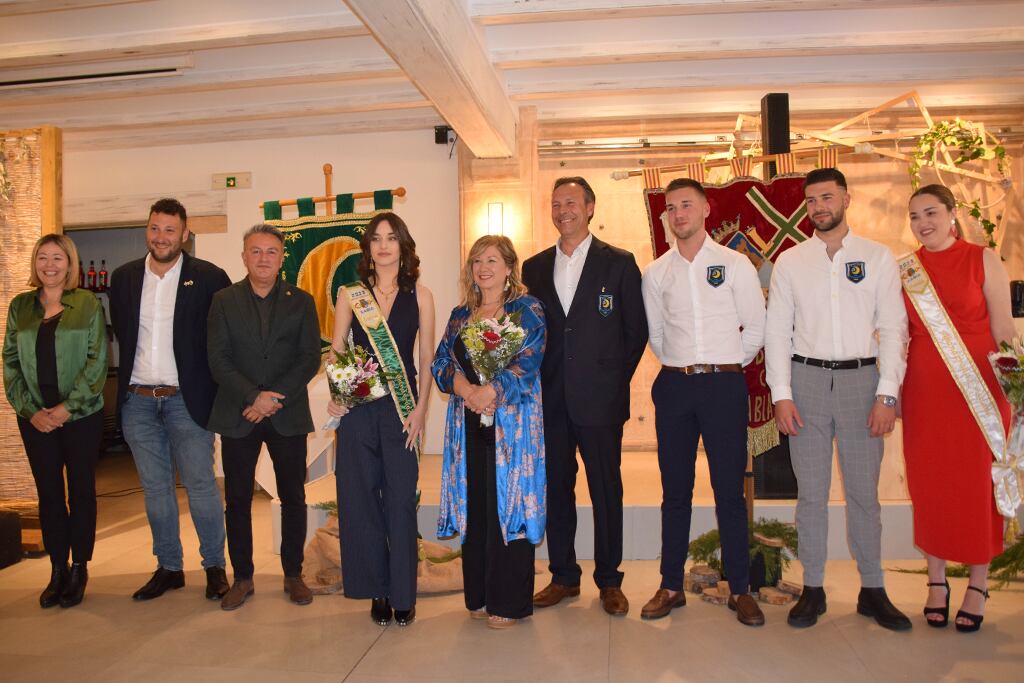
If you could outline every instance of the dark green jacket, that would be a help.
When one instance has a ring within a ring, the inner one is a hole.
[[[64,292],[61,299],[64,311],[56,329],[55,341],[59,394],[73,421],[90,415],[103,408],[103,388],[107,374],[107,337],[103,308],[96,296],[90,291],[78,288]],[[10,303],[3,349],[3,373],[6,397],[19,416],[29,419],[44,406],[39,386],[36,353],[37,336],[45,310],[39,299],[39,288],[18,294]]]
[[[272,294],[270,332],[267,340],[261,338],[259,317],[248,280],[244,279],[214,294],[209,312],[207,342],[209,367],[218,387],[207,429],[228,437],[240,438],[249,434],[255,426],[243,417],[242,412],[263,389],[284,394],[283,407],[270,418],[273,427],[283,436],[306,434],[314,430],[308,399],[307,385],[320,369],[320,339],[318,319],[313,298],[306,292],[286,282],[281,281]]]

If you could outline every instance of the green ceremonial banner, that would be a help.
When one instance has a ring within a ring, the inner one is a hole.
[[[359,242],[368,222],[375,216],[391,209],[391,191],[379,191],[374,194],[375,211],[357,214],[352,211],[354,203],[351,195],[337,195],[337,207],[348,211],[327,216],[308,215],[281,221],[279,202],[265,202],[265,222],[281,230],[285,237],[285,257],[282,270],[282,278],[313,295],[318,316],[322,346],[329,346],[333,333],[335,304],[340,286],[358,281],[357,266],[361,253]],[[300,207],[306,211],[311,200],[299,199]]]

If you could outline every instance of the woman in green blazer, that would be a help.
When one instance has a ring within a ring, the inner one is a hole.
[[[87,580],[87,563],[91,558],[95,539],[96,517],[95,470],[103,429],[103,388],[107,372],[107,341],[103,308],[93,293],[76,287],[79,278],[78,255],[74,244],[67,236],[51,234],[40,237],[33,250],[29,285],[34,288],[15,297],[10,303],[3,352],[3,372],[6,397],[18,415],[18,424],[37,488],[43,540],[52,564],[51,580],[40,596],[41,607],[70,607],[82,601]],[[66,469],[68,495],[65,499],[64,474]]]

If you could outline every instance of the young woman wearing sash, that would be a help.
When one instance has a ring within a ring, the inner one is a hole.
[[[995,252],[964,240],[955,214],[956,202],[951,192],[943,185],[928,185],[913,193],[909,205],[911,229],[922,247],[900,261],[910,328],[908,365],[902,393],[903,440],[909,490],[913,505],[915,543],[927,556],[929,593],[924,612],[930,626],[942,627],[948,624],[949,586],[944,573],[948,560],[970,565],[968,588],[955,619],[957,631],[977,631],[983,618],[989,562],[1003,550],[1003,518],[996,507],[992,482],[993,443],[1004,440],[1010,412],[986,355],[1014,336],[1008,276]],[[936,345],[934,338],[951,341]]]
[[[343,583],[346,598],[372,599],[371,618],[382,626],[394,619],[402,627],[415,619],[417,551],[416,496],[419,440],[422,436],[430,393],[430,372],[420,374],[418,389],[414,347],[419,336],[418,368],[430,369],[434,337],[434,306],[431,291],[418,282],[420,260],[405,222],[390,211],[373,217],[360,240],[362,255],[358,267],[360,282],[342,287],[337,297],[333,349],[345,351],[351,331],[352,342],[371,353],[389,375],[389,395],[351,408],[330,402],[327,412],[342,418],[337,429],[337,455],[336,473]]]
[[[487,619],[491,628],[507,628],[533,613],[534,546],[542,541],[546,518],[546,477],[540,371],[546,338],[544,315],[540,300],[528,295],[520,277],[518,258],[510,240],[503,236],[484,236],[471,247],[461,280],[463,303],[452,312],[431,368],[439,390],[452,395],[448,403],[443,460],[438,537],[461,537],[465,604],[472,618]],[[517,316],[526,336],[519,351],[493,381],[481,384],[460,334],[467,323],[506,315]],[[481,415],[494,415],[491,425],[482,424]]]

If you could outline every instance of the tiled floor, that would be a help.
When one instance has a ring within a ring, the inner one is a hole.
[[[145,581],[154,566],[141,495],[100,499],[100,531],[85,602],[69,610],[38,608],[37,597],[49,574],[46,559],[29,559],[0,572],[0,681],[76,680],[415,681],[892,681],[919,680],[1024,681],[1024,585],[994,592],[981,633],[970,635],[927,628],[919,612],[924,595],[923,576],[888,572],[887,583],[894,602],[912,616],[915,626],[911,633],[890,633],[854,612],[858,584],[853,562],[830,562],[828,570],[829,611],[814,628],[797,631],[785,625],[786,607],[765,607],[768,625],[758,629],[742,627],[726,609],[694,599],[667,619],[651,622],[639,620],[639,608],[658,586],[657,562],[625,562],[625,591],[633,605],[627,618],[610,618],[600,610],[596,588],[585,582],[580,599],[542,612],[509,631],[494,631],[466,616],[460,593],[420,597],[417,622],[409,628],[380,628],[369,622],[368,603],[321,595],[308,607],[291,606],[282,592],[279,559],[269,551],[269,500],[258,496],[253,510],[256,552],[256,595],[240,610],[228,614],[204,599],[195,535],[186,512],[182,518],[188,585],[149,603],[133,603],[128,596]],[[100,492],[113,491],[137,485],[129,460],[109,457],[101,465]],[[966,582],[953,579],[955,609]],[[786,577],[800,581],[798,564]],[[547,580],[545,571],[538,575],[538,586]]]

